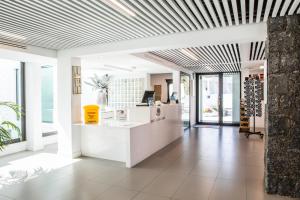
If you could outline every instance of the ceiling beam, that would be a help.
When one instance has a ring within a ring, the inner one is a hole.
[[[67,49],[62,50],[58,51],[58,55],[67,55],[73,57],[97,54],[124,53],[135,53],[162,50],[192,47],[207,46],[212,45],[234,43],[245,43],[253,41],[263,41],[266,39],[267,33],[266,23],[258,23],[254,24],[248,24],[244,25],[210,29],[171,34],[152,37],[137,39],[133,39],[129,40],[89,46]]]
[[[181,71],[189,74],[193,74],[194,72],[186,68],[180,66],[172,62],[170,62],[160,57],[150,53],[135,53],[137,54],[133,54],[133,55],[138,57],[149,61],[155,63],[159,63],[157,64],[163,65],[168,68],[175,71]]]
[[[0,52],[1,58],[20,61],[21,60],[25,62],[35,62],[40,63],[44,65],[56,65],[56,62],[57,52],[54,50],[47,49],[28,45],[25,49],[22,49],[8,46],[0,44]]]

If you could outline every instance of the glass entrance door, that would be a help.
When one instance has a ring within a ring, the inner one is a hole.
[[[198,82],[197,86],[198,88],[197,95],[198,99],[197,106],[198,119],[198,123],[219,124],[238,124],[240,119],[240,73],[218,73],[216,74],[202,74],[198,75]]]
[[[234,124],[239,123],[240,117],[240,75],[237,73],[225,73],[227,74],[223,74],[222,83],[223,81],[222,88],[222,115],[223,123],[232,124]]]
[[[199,120],[200,122],[211,123],[218,123],[219,121],[219,75],[200,75],[199,78],[199,83],[198,87],[199,91],[199,106],[198,108],[200,112],[199,113]]]

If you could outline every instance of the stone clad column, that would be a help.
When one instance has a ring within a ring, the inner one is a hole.
[[[273,18],[269,19],[268,24],[268,46],[267,50],[268,66],[268,87],[267,120],[267,129],[265,163],[265,177],[266,191],[269,193],[296,197],[300,197],[300,15],[289,16]]]

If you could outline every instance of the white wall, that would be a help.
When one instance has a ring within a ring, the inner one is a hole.
[[[74,145],[74,138],[78,138],[78,131],[74,130],[72,124],[77,123],[81,121],[81,115],[80,113],[81,109],[80,100],[80,95],[72,95],[72,65],[76,66],[80,66],[80,59],[74,58],[69,57],[65,55],[58,54],[58,64],[56,74],[56,84],[55,88],[56,92],[56,99],[57,119],[56,124],[58,131],[58,153],[68,158],[76,157],[80,155],[80,144],[76,143]]]
[[[162,74],[151,74],[151,90],[154,90],[154,85],[161,85],[161,101],[163,102],[167,102],[168,97],[167,90],[168,92],[166,79],[172,79],[172,74],[170,73],[164,73]]]
[[[26,101],[25,99],[26,105],[26,129],[27,149],[34,151],[39,150],[43,148],[42,135],[42,116],[41,107],[42,109],[41,100],[41,65],[38,63],[25,62],[25,87]]]

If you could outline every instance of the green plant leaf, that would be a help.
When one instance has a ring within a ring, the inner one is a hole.
[[[1,123],[2,127],[6,127],[7,129],[11,129],[17,131],[19,136],[21,135],[21,132],[19,127],[12,122],[8,121],[4,121]]]
[[[4,122],[0,122],[0,150],[2,151],[7,143],[7,141],[11,140],[11,136],[9,130],[10,129],[17,131],[17,132],[20,137],[21,133],[20,129],[17,125],[10,121],[2,121]],[[21,119],[20,118],[24,113],[22,110],[22,108],[20,106],[13,102],[1,102],[0,100],[0,107],[7,107],[14,111],[17,116],[17,119]]]
[[[6,144],[5,142],[9,141],[10,139],[11,141],[11,137],[9,131],[2,126],[0,124],[0,151],[3,151],[4,147]]]
[[[21,115],[25,114],[24,113],[19,105],[13,102],[1,102],[0,100],[0,106],[8,107],[9,108],[14,111],[17,116],[18,120],[21,116]]]

